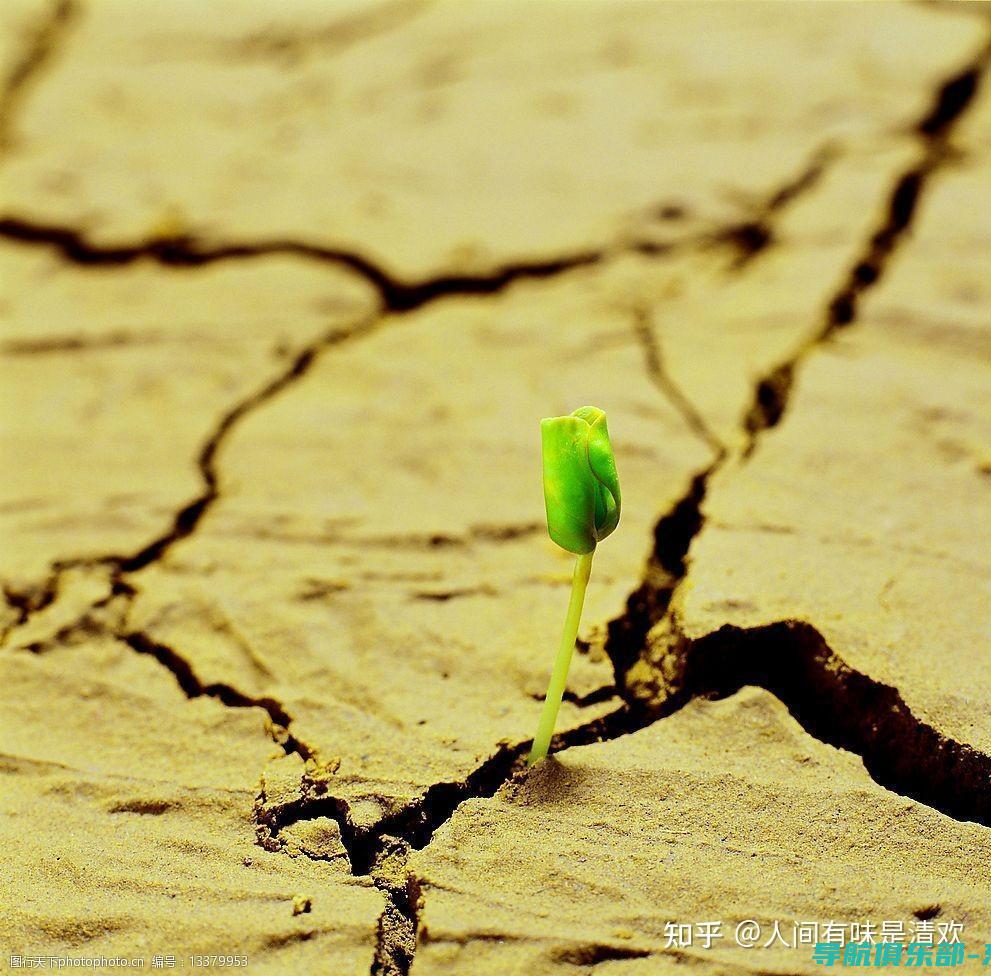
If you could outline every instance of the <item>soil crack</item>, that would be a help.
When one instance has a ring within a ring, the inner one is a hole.
[[[712,238],[713,242],[729,246],[737,253],[731,268],[737,271],[741,270],[776,241],[773,217],[776,213],[816,186],[830,165],[839,155],[838,145],[830,141],[817,149],[801,172],[783,184],[758,205],[754,213],[749,219],[729,225]]]
[[[726,447],[712,430],[700,412],[682,390],[666,367],[660,339],[654,324],[651,312],[645,306],[634,310],[634,333],[643,350],[648,376],[665,398],[681,416],[688,427],[719,459],[726,455]]]
[[[462,803],[469,799],[490,798],[513,776],[524,769],[530,744],[528,740],[514,744],[501,743],[489,757],[462,779],[433,784],[417,797],[382,817],[370,826],[357,826],[352,818],[347,801],[330,793],[331,780],[324,776],[302,775],[299,795],[288,801],[272,804],[260,802],[255,810],[259,844],[267,850],[282,850],[281,831],[295,824],[322,817],[336,820],[355,876],[373,875],[374,867],[390,842],[401,841],[412,850],[420,850],[428,845],[436,831],[447,822]],[[610,740],[633,732],[669,712],[664,708],[647,712],[624,704],[605,715],[554,737],[550,752],[558,752],[575,746]]]
[[[336,821],[354,876],[368,876],[384,894],[387,902],[379,922],[379,938],[372,969],[373,976],[407,976],[417,946],[418,920],[424,897],[417,878],[406,866],[411,852],[428,846],[436,831],[469,799],[490,798],[515,775],[523,775],[530,744],[529,740],[514,745],[500,744],[493,754],[461,780],[433,784],[421,795],[367,827],[356,826],[347,801],[330,793],[332,778],[309,762],[301,779],[299,795],[290,801],[269,804],[263,788],[254,807],[258,845],[274,853],[283,850],[282,830],[301,822],[325,817]],[[607,715],[555,736],[550,747],[553,754],[575,746],[610,740],[635,731],[669,713],[666,709],[655,710],[648,715],[624,704]]]
[[[219,682],[204,683],[196,674],[191,664],[172,648],[153,639],[144,632],[132,631],[118,636],[137,653],[151,656],[172,674],[180,688],[189,699],[205,696],[213,698],[230,708],[260,708],[267,714],[269,722],[269,732],[274,742],[288,755],[296,754],[304,760],[315,759],[317,752],[290,732],[293,719],[280,702],[269,696],[250,696],[227,683]]]
[[[416,281],[405,280],[390,272],[382,263],[355,250],[286,238],[241,242],[205,242],[189,234],[153,237],[139,242],[99,245],[89,240],[84,231],[67,225],[26,219],[10,213],[0,216],[0,238],[22,244],[49,247],[60,253],[64,260],[81,266],[122,267],[146,259],[168,267],[199,267],[219,262],[282,255],[289,255],[337,266],[360,276],[378,295],[382,313],[404,314],[416,311],[434,301],[451,296],[484,296],[498,293],[521,280],[545,280],[575,270],[601,264],[627,252],[652,257],[688,248],[726,245],[743,253],[736,263],[743,264],[771,242],[773,234],[769,221],[772,214],[813,188],[838,151],[831,145],[818,149],[809,164],[770,195],[746,221],[662,241],[620,237],[599,246],[547,258],[512,262],[475,273],[441,273]],[[755,243],[746,228],[760,226],[761,243]]]
[[[662,650],[665,660],[658,661],[661,687],[636,689],[647,698],[674,698],[663,703],[664,714],[695,698],[726,697],[749,685],[764,688],[783,702],[804,730],[819,740],[859,756],[872,779],[887,790],[916,800],[957,820],[991,826],[991,755],[948,738],[913,713],[897,689],[853,669],[832,650],[815,626],[800,620],[784,620],[751,629],[727,625],[697,640],[686,639],[674,621],[671,641]]]
[[[129,588],[124,578],[158,561],[176,544],[194,533],[205,515],[221,495],[217,457],[225,441],[240,421],[306,375],[324,351],[372,332],[381,322],[381,316],[375,312],[349,327],[333,329],[300,350],[285,369],[247,397],[237,403],[224,414],[200,450],[196,462],[204,488],[201,493],[177,511],[169,528],[133,553],[72,557],[55,561],[46,580],[28,590],[19,591],[7,585],[3,590],[7,602],[19,612],[14,626],[8,629],[5,638],[18,626],[26,622],[33,614],[45,609],[58,597],[61,578],[66,571],[81,567],[109,567],[113,584],[118,587]]]
[[[284,371],[248,397],[238,403],[226,412],[200,451],[197,463],[204,485],[203,493],[188,503],[176,514],[171,529],[129,556],[109,557],[123,574],[136,572],[157,561],[176,543],[192,534],[206,512],[218,499],[220,494],[217,455],[227,436],[242,419],[256,409],[270,401],[285,389],[306,375],[322,353],[328,349],[367,334],[380,322],[380,316],[376,314],[362,319],[352,327],[334,329],[300,351]]]
[[[575,269],[600,263],[612,252],[610,248],[583,250],[559,257],[512,263],[476,274],[442,274],[419,281],[405,281],[396,277],[375,261],[355,251],[288,239],[207,245],[188,235],[156,238],[132,244],[99,246],[89,241],[81,231],[66,226],[33,222],[8,215],[0,220],[0,237],[20,243],[53,247],[69,262],[85,266],[120,267],[145,259],[170,267],[198,267],[227,260],[282,255],[292,255],[338,266],[354,273],[366,281],[377,293],[383,312],[409,313],[443,297],[494,294],[521,280],[551,278]]]
[[[409,846],[403,841],[395,838],[385,837],[372,874],[373,883],[385,896],[385,906],[378,922],[377,943],[370,976],[408,976],[416,950],[419,926],[419,914],[422,907],[422,894],[418,880],[408,869]]]
[[[0,155],[9,151],[15,141],[13,129],[16,112],[30,85],[37,80],[42,71],[52,60],[58,51],[72,22],[79,13],[78,7],[74,0],[56,0],[51,5],[48,15],[42,19],[32,37],[28,40],[22,57],[12,67],[0,85]]]
[[[893,256],[908,236],[921,198],[930,180],[954,155],[951,140],[953,129],[975,98],[991,58],[990,42],[969,65],[943,82],[934,95],[931,107],[913,128],[922,145],[918,159],[898,177],[889,193],[885,219],[868,241],[829,303],[821,326],[788,360],[777,365],[758,381],[751,406],[744,420],[744,428],[748,438],[743,454],[745,458],[751,455],[761,434],[779,423],[787,407],[796,370],[811,351],[838,331],[855,323],[860,297],[881,280]]]

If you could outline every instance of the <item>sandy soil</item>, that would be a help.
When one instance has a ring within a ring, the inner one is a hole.
[[[3,5],[0,51],[0,376],[2,648],[0,969],[20,955],[172,957],[245,956],[256,973],[517,973],[814,972],[812,926],[900,925],[905,939],[958,935],[975,953],[991,941],[991,666],[991,342],[988,275],[991,162],[990,18],[981,4],[416,3],[22,0]],[[523,769],[567,599],[571,560],[545,537],[537,421],[588,402],[607,409],[623,490],[623,522],[598,552],[553,758],[528,773]],[[733,934],[752,920],[762,934],[746,947]],[[697,926],[717,922],[722,934],[707,946]]]

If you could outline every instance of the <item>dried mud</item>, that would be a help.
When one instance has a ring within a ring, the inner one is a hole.
[[[987,205],[991,183],[990,21],[973,5],[739,4],[201,4],[194,19],[183,4],[17,0],[3,11],[0,201],[3,579],[0,750],[4,952],[43,955],[247,954],[252,972],[501,973],[815,972],[810,947],[671,944],[669,924],[960,920],[969,944],[991,943],[986,866],[991,855],[990,569],[991,415]],[[587,401],[608,410],[624,492],[624,521],[599,553],[551,760],[524,769],[571,570],[544,532],[535,421]]]

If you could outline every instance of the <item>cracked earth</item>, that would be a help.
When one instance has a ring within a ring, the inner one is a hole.
[[[665,922],[955,918],[972,944],[991,943],[991,614],[991,362],[988,204],[991,200],[991,20],[979,4],[317,4],[163,4],[142,0],[14,0],[4,5],[0,66],[0,361],[3,422],[0,795],[4,887],[0,947],[42,954],[246,953],[257,973],[489,974],[817,972],[804,949],[668,946]],[[571,563],[544,532],[536,421],[589,402],[607,409],[625,496],[622,524],[599,551],[551,760],[523,770],[568,593]]]

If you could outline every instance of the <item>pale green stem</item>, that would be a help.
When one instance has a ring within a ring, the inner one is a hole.
[[[571,658],[576,642],[585,594],[591,570],[593,551],[577,556],[572,582],[571,595],[562,636],[547,692],[537,731],[528,760],[528,765],[532,765],[547,755],[565,689]]]

